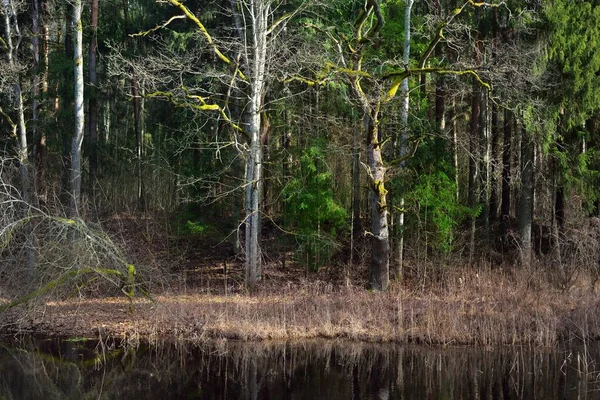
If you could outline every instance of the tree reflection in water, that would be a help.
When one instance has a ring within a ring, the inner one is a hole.
[[[577,374],[584,360],[576,350],[530,349],[515,347],[496,348],[456,347],[443,348],[323,341],[288,343],[256,343],[222,342],[196,347],[174,344],[151,347],[143,345],[133,348],[114,343],[79,342],[55,339],[43,340],[26,337],[17,342],[0,346],[0,398],[17,399],[311,399],[594,399],[600,389],[600,378],[593,360],[600,360],[598,345],[587,357],[587,374]]]

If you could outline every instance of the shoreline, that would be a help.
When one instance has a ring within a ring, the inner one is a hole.
[[[150,343],[177,341],[200,343],[213,339],[252,341],[274,340],[341,339],[370,342],[414,343],[436,345],[511,345],[550,346],[569,340],[600,340],[600,295],[581,288],[562,291],[545,287],[532,289],[528,283],[506,278],[498,282],[498,273],[489,272],[496,275],[483,278],[477,274],[476,281],[457,280],[458,284],[442,289],[412,290],[397,284],[386,293],[376,293],[354,287],[335,287],[324,282],[310,281],[283,286],[274,282],[251,294],[222,294],[165,292],[154,297],[154,302],[144,299],[128,299],[124,297],[89,298],[42,302],[32,306],[18,306],[0,315],[0,334],[28,333],[36,335],[82,337],[98,339],[113,338],[130,341],[146,341]]]

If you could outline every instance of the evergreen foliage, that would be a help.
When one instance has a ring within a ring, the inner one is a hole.
[[[315,270],[329,261],[339,245],[340,236],[347,226],[348,215],[345,209],[335,200],[332,188],[333,184],[333,175],[325,160],[325,147],[323,143],[317,141],[303,151],[300,160],[299,176],[292,178],[284,188],[282,193],[286,206],[286,216],[288,223],[288,228],[294,231],[298,241],[298,257],[301,262],[306,262],[309,269]]]

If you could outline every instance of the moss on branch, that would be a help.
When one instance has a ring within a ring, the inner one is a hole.
[[[166,27],[172,22],[175,20],[180,19],[184,19],[187,17],[184,15],[177,15],[172,17],[168,20],[162,24],[160,24],[155,27],[148,30],[139,32],[134,34],[130,34],[129,36],[133,38],[134,37],[143,37]]]
[[[209,32],[199,19],[181,2],[177,0],[165,0],[165,1],[178,8],[183,12],[185,16],[193,22],[197,27],[201,33],[206,39],[208,43],[212,46],[213,50],[218,57],[224,62],[229,65],[234,65],[234,63],[225,55],[220,51]],[[248,81],[247,77],[236,67],[236,71],[243,80]]]
[[[231,120],[223,108],[217,104],[209,104],[204,97],[197,95],[190,94],[187,88],[183,87],[186,99],[195,101],[199,104],[184,101],[180,101],[174,93],[170,91],[156,91],[145,95],[146,98],[163,98],[168,100],[169,102],[177,107],[189,108],[201,111],[217,111],[227,123],[236,130],[240,132],[244,132],[242,128]]]

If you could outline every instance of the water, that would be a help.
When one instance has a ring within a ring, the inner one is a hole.
[[[177,345],[127,347],[122,344],[27,338],[0,346],[0,399],[308,399],[558,399],[600,399],[600,372],[595,372],[600,363],[600,350],[596,344],[593,351],[558,349],[527,349],[515,347],[484,349],[472,347],[433,347],[365,344],[344,342],[260,343],[246,343],[226,342],[207,345],[201,348]]]

